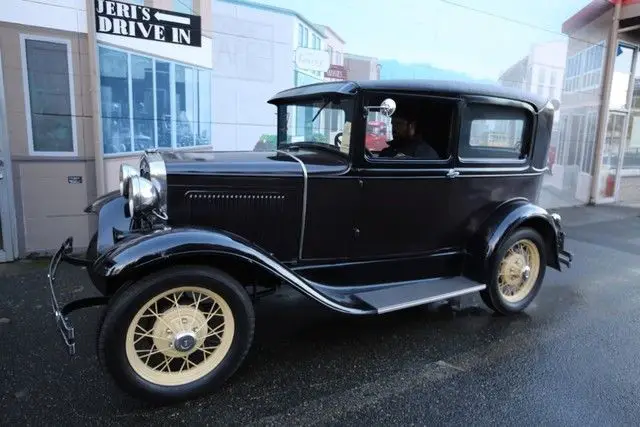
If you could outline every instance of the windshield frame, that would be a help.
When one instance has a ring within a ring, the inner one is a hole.
[[[353,96],[331,93],[291,99],[277,104],[277,125],[276,146],[278,150],[299,146],[331,150],[343,155],[350,156],[353,143],[353,132],[356,116],[356,98]],[[300,141],[291,141],[291,129],[296,129],[295,116],[292,111],[299,107],[314,107],[311,119],[323,107],[322,111],[315,120],[317,122],[323,118],[323,113],[332,110],[344,110],[344,121],[338,126],[337,131],[331,131],[326,123],[318,133],[326,132],[327,142],[304,139]],[[343,140],[343,144],[347,141],[349,145],[342,149],[334,144],[333,135],[337,132],[342,132],[344,137],[344,130],[346,122],[351,122],[350,141]]]

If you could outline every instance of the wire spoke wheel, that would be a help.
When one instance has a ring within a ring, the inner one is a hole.
[[[523,300],[532,290],[538,278],[541,264],[539,251],[535,243],[528,239],[522,239],[514,243],[506,252],[499,265],[497,277],[498,289],[502,297],[508,302],[513,303]]]
[[[126,356],[130,365],[139,376],[152,383],[164,386],[174,386],[190,383],[203,377],[215,369],[229,352],[234,337],[235,325],[233,314],[229,305],[218,293],[203,287],[187,286],[168,290],[153,297],[137,311],[127,330],[126,343]]]

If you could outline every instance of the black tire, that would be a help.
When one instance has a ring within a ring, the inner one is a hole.
[[[503,315],[509,315],[518,313],[526,309],[537,295],[541,287],[545,275],[547,259],[544,241],[538,232],[531,228],[525,227],[516,230],[499,244],[491,260],[486,280],[487,288],[479,292],[484,303],[491,309]],[[518,301],[508,301],[499,290],[498,275],[500,264],[508,250],[516,243],[525,239],[531,241],[535,246],[539,255],[539,271],[535,282],[526,296]]]
[[[251,301],[246,291],[234,278],[215,268],[194,265],[173,267],[158,271],[131,284],[124,290],[116,294],[107,309],[98,335],[98,354],[101,362],[117,385],[127,393],[142,400],[156,404],[175,403],[199,397],[212,392],[223,384],[239,367],[248,353],[253,339],[255,324],[255,316]],[[180,286],[196,286],[208,289],[218,294],[228,305],[232,314],[234,323],[234,334],[227,353],[215,368],[203,376],[191,382],[179,385],[160,385],[146,380],[133,369],[126,354],[127,331],[137,312],[156,295]]]

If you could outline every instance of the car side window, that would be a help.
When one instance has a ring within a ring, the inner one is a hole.
[[[492,159],[519,160],[526,157],[526,149],[525,139],[530,123],[530,117],[526,110],[513,107],[479,105],[471,105],[466,113],[460,140],[459,151],[459,158],[475,159],[479,158]]]
[[[368,159],[391,160],[444,160],[450,157],[449,143],[451,139],[452,122],[456,111],[455,101],[421,96],[414,96],[399,94],[377,94],[368,98],[365,105],[374,108],[368,111],[366,121],[365,142],[365,154]],[[397,108],[390,117],[374,109],[388,98],[394,99]]]

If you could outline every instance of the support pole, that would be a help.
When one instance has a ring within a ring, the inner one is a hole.
[[[622,5],[622,0],[615,0],[614,11],[606,48],[606,57],[602,81],[602,87],[597,130],[596,135],[593,172],[590,190],[589,205],[596,205],[599,183],[599,178],[601,170],[602,155],[608,119],[610,96],[614,66],[618,44],[618,34],[620,14]]]
[[[94,151],[97,196],[106,193],[104,167],[104,161],[102,139],[102,130],[101,113],[99,71],[97,53],[96,27],[95,10],[95,0],[86,0],[87,22],[88,49],[88,57],[90,73],[89,75],[90,83],[90,95],[92,103],[91,113],[92,123]]]

